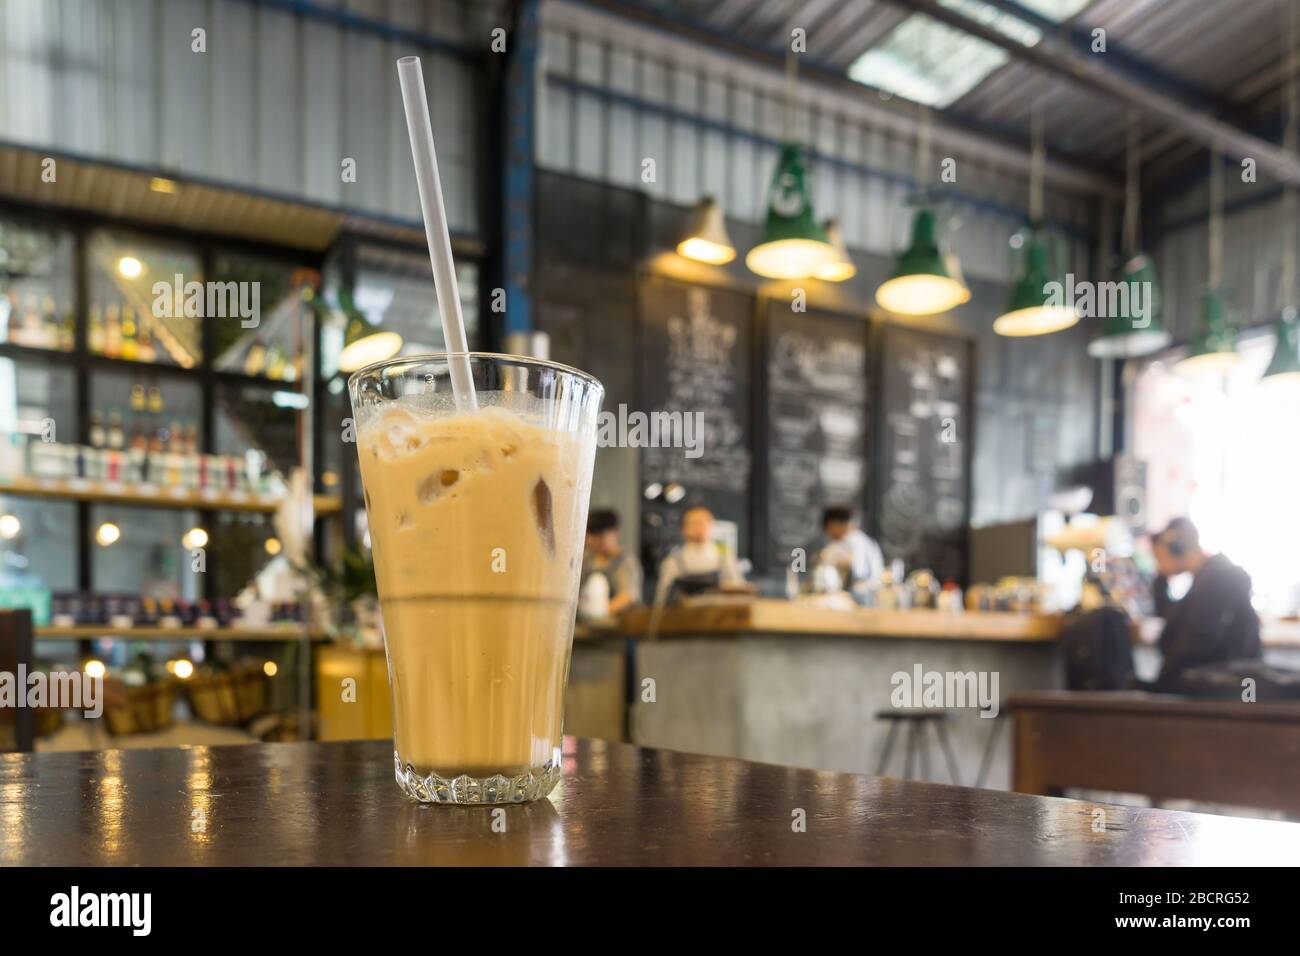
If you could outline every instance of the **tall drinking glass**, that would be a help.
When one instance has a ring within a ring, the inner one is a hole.
[[[393,705],[396,780],[403,791],[420,802],[485,804],[533,801],[549,793],[559,778],[562,717],[603,386],[593,377],[564,365],[515,356],[474,353],[457,357],[469,363],[479,408],[460,413],[452,392],[447,354],[409,356],[369,366],[351,375],[349,385],[383,623]]]

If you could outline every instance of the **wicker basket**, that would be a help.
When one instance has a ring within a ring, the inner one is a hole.
[[[171,726],[176,695],[175,681],[164,680],[150,683],[140,687],[126,687],[124,697],[106,695],[104,715],[109,731],[114,735],[155,732]]]
[[[231,670],[196,674],[186,684],[188,699],[196,717],[204,722],[220,725],[236,725],[245,723],[265,711],[267,696],[266,677],[260,666],[238,665]]]

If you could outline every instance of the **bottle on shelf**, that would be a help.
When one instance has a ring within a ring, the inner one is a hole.
[[[43,348],[48,346],[46,339],[46,326],[42,320],[39,308],[39,302],[35,294],[29,294],[26,299],[26,307],[22,325],[22,344],[32,347]]]
[[[108,415],[107,444],[109,448],[119,451],[123,450],[125,446],[125,437],[121,412],[113,408]]]
[[[102,416],[100,412],[94,411],[91,416],[91,420],[89,430],[89,440],[90,444],[93,448],[98,449],[105,447],[107,443],[107,439]]]
[[[69,308],[64,310],[62,317],[58,321],[58,332],[59,348],[64,351],[72,351],[75,347],[75,319],[73,311]]]
[[[105,350],[106,343],[105,332],[105,326],[98,306],[92,306],[89,311],[88,340],[88,346],[91,352],[101,355]]]
[[[112,358],[120,357],[122,344],[122,330],[118,305],[114,304],[108,306],[105,312],[105,331],[104,354]]]
[[[137,356],[139,361],[151,363],[157,361],[157,352],[154,342],[151,328],[153,320],[152,316],[148,314],[142,314],[138,323],[137,346]]]
[[[137,328],[134,309],[128,304],[123,307],[122,318],[121,357],[128,360],[138,360]]]
[[[127,462],[128,480],[134,482],[145,483],[149,480],[148,469],[148,441],[143,427],[139,422],[135,422],[132,426],[129,448],[127,454]]]
[[[244,373],[250,376],[255,376],[261,374],[266,364],[267,348],[259,336],[253,342],[246,356],[244,364]]]
[[[286,370],[288,366],[287,357],[278,344],[273,344],[267,353],[266,373],[267,377],[277,380],[284,380],[286,376]]]

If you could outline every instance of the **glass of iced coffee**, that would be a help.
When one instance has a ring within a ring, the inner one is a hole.
[[[411,356],[373,365],[352,374],[349,385],[383,623],[393,705],[396,779],[401,790],[420,802],[490,805],[534,800],[550,792],[559,778],[562,717],[603,386],[593,377],[564,365],[514,356],[472,353]],[[469,410],[453,396],[449,362],[469,367],[476,407]]]

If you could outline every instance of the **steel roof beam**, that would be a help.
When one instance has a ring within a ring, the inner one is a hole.
[[[1095,57],[1082,55],[1047,34],[1036,46],[1028,47],[934,0],[882,0],[887,3],[921,13],[1000,48],[1041,70],[1130,105],[1152,118],[1179,129],[1208,148],[1221,150],[1237,159],[1253,158],[1261,169],[1286,184],[1300,185],[1300,158],[1279,146],[1156,91],[1118,75],[1095,62]]]

